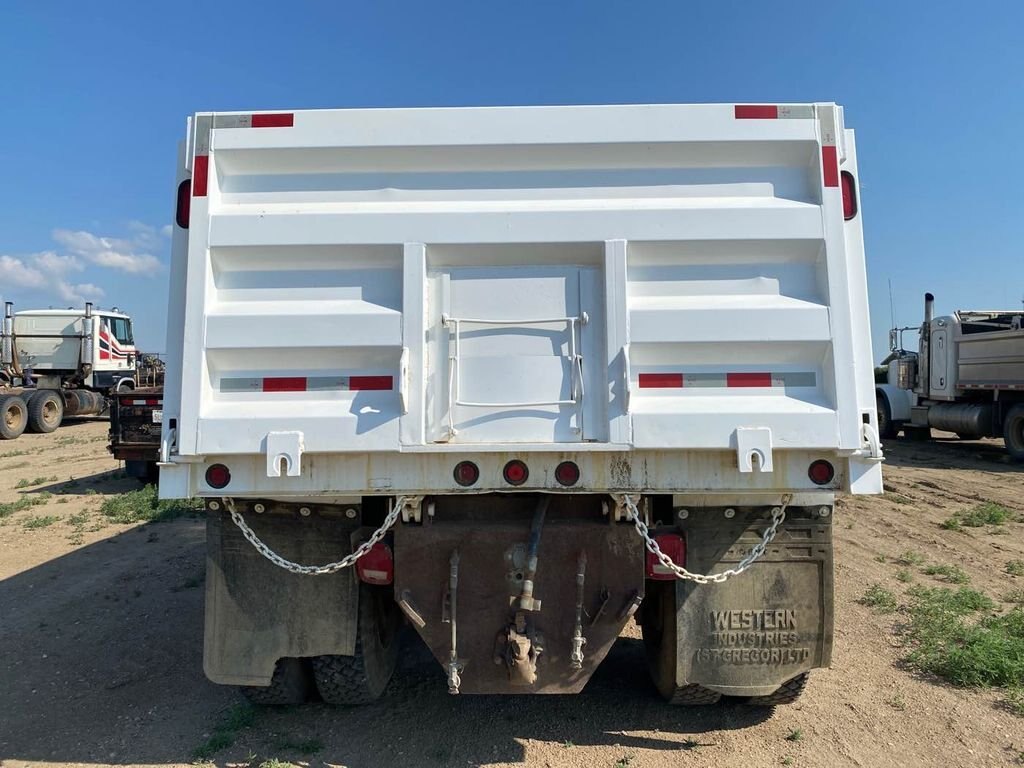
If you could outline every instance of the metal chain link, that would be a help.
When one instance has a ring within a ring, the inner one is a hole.
[[[314,575],[324,575],[334,573],[351,566],[385,536],[388,530],[394,525],[407,501],[407,497],[397,497],[394,505],[382,524],[372,535],[353,552],[339,561],[318,566],[301,565],[285,559],[269,548],[246,523],[241,515],[236,509],[232,498],[223,498],[225,506],[229,512],[234,523],[241,531],[243,535],[254,547],[262,555],[273,564],[295,574]]]
[[[695,574],[673,562],[667,555],[662,552],[656,540],[650,535],[648,527],[643,520],[636,504],[628,494],[622,494],[621,499],[633,521],[636,530],[645,543],[646,549],[656,556],[661,564],[672,572],[675,577],[682,580],[689,580],[699,584],[723,583],[728,579],[745,571],[764,554],[766,548],[776,536],[779,527],[785,518],[786,509],[792,499],[791,495],[784,495],[781,506],[773,507],[771,521],[761,540],[737,566],[715,574]]]

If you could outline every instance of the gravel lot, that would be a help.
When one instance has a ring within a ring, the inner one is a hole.
[[[907,550],[923,555],[926,563],[961,565],[975,587],[996,599],[1024,586],[1024,577],[1007,574],[1006,563],[1024,558],[1024,473],[1006,461],[1000,441],[895,443],[887,447],[886,497],[845,499],[836,511],[837,586],[834,667],[816,672],[801,703],[766,715],[732,705],[677,711],[662,705],[648,681],[637,627],[631,625],[584,693],[577,697],[448,697],[440,669],[412,637],[390,696],[371,707],[345,711],[316,704],[281,712],[248,710],[236,692],[208,683],[202,673],[203,522],[195,518],[137,525],[113,523],[98,510],[104,498],[138,488],[105,452],[106,422],[84,420],[47,435],[29,435],[0,445],[0,505],[31,497],[40,503],[0,518],[0,765],[189,765],[202,755],[218,765],[258,765],[272,759],[302,765],[367,766],[775,766],[982,766],[1024,764],[1024,720],[1005,709],[999,692],[956,689],[902,664],[901,612],[882,614],[856,602],[876,582],[902,596],[909,583],[940,584],[923,566],[897,563]],[[1015,516],[1002,526],[946,530],[941,522],[986,500],[1005,505]]]

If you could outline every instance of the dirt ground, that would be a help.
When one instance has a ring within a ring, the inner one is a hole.
[[[836,638],[833,668],[815,672],[801,703],[765,715],[733,705],[679,711],[661,704],[648,680],[638,631],[631,625],[584,693],[577,697],[449,697],[440,670],[421,645],[410,642],[391,696],[371,707],[345,711],[316,704],[281,712],[262,711],[233,730],[230,744],[210,758],[219,766],[278,761],[331,766],[701,766],[992,766],[1024,763],[1024,721],[1000,707],[998,693],[955,689],[904,668],[895,628],[900,614],[879,615],[856,601],[875,582],[902,594],[896,559],[908,549],[921,553],[932,563],[961,565],[977,588],[996,598],[1024,585],[1024,578],[1006,574],[1006,562],[1024,557],[1024,524],[1012,521],[999,529],[944,530],[940,521],[988,499],[1024,511],[1024,473],[1006,461],[1000,441],[947,442],[891,444],[887,452],[885,497],[845,499],[836,511]],[[0,504],[28,496],[44,502],[0,521],[0,765],[188,765],[242,700],[235,691],[213,685],[201,674],[203,523],[194,518],[132,526],[110,523],[98,511],[104,497],[138,487],[105,452],[106,422],[84,420],[49,435],[29,435],[0,445]],[[939,583],[912,567],[915,583]]]

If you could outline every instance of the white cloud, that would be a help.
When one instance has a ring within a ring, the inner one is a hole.
[[[71,253],[97,265],[122,271],[127,273],[153,275],[161,269],[161,262],[153,255],[144,251],[157,237],[155,229],[139,222],[131,222],[128,227],[134,231],[132,239],[101,237],[86,231],[75,231],[60,229],[54,230],[53,238]]]
[[[0,255],[0,284],[9,285],[25,288],[45,288],[47,284],[46,276],[40,270],[30,266],[22,259],[6,255]]]
[[[62,256],[50,251],[19,257],[0,255],[0,284],[39,290],[52,290],[64,301],[75,304],[81,304],[87,300],[103,296],[103,290],[92,283],[73,284],[67,280],[68,273],[82,270],[83,266],[74,256]]]
[[[162,236],[166,238],[171,238],[173,233],[173,229],[172,225],[168,224],[162,227],[160,231]]]

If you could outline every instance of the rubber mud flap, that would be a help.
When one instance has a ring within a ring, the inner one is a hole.
[[[750,569],[722,584],[700,585],[680,580],[676,585],[677,657],[676,681],[678,686],[698,684],[729,696],[766,696],[806,671],[830,664],[833,639],[833,570],[831,516],[818,517],[819,507],[788,509],[786,520],[763,556]],[[708,510],[685,521],[684,527],[687,543],[687,568],[694,572],[714,573],[735,565],[756,544],[768,522],[766,510],[737,510],[735,518],[725,519],[719,510]]]
[[[290,573],[268,561],[248,542],[226,514],[210,512],[207,519],[207,559],[204,658],[204,673],[215,683],[248,686],[269,686],[278,659],[329,655],[352,655],[355,650],[358,603],[357,582],[352,568],[328,575],[313,576]],[[306,564],[320,564],[334,561],[351,552],[353,527],[335,519],[244,512],[245,520],[265,543],[287,559]]]

